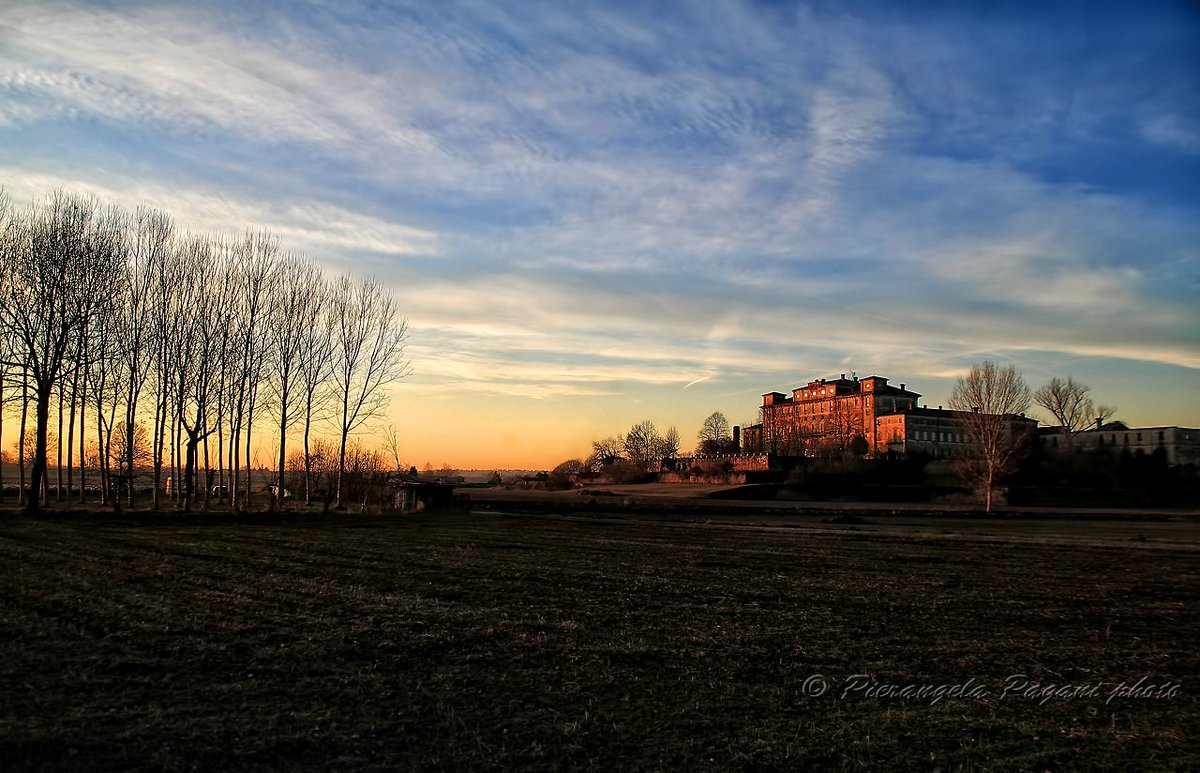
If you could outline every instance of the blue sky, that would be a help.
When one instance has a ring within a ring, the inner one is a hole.
[[[945,402],[955,376],[985,357],[1015,363],[1034,387],[1056,375],[1083,380],[1132,425],[1200,423],[1200,8],[1188,2],[1091,3],[665,2],[9,3],[0,17],[0,182],[18,202],[62,186],[87,190],[116,203],[158,205],[188,228],[216,231],[268,228],[333,271],[373,272],[396,290],[409,317],[414,375],[397,393],[394,413],[413,463],[543,467],[586,452],[590,441],[647,418],[692,439],[705,415],[720,409],[735,423],[753,420],[761,393],[844,372],[883,375],[925,394],[930,405]]]

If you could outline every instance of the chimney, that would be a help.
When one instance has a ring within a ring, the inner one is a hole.
[[[734,452],[741,452],[741,427],[736,425],[732,427],[733,439]]]
[[[841,373],[840,376],[840,380],[845,380],[846,375],[845,373]]]
[[[906,384],[905,383],[901,383],[900,388],[903,392],[906,388]]]
[[[1102,428],[1102,418],[1097,416],[1096,421],[1096,429],[1099,430]]]

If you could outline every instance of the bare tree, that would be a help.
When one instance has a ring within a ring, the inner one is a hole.
[[[2,283],[4,294],[0,307],[0,328],[14,341],[12,366],[28,368],[35,399],[36,448],[31,471],[31,495],[26,504],[26,513],[37,514],[40,510],[39,492],[43,489],[47,468],[47,441],[50,405],[54,389],[71,364],[68,355],[80,331],[100,309],[104,298],[117,279],[122,247],[118,217],[101,211],[94,200],[59,192],[32,209],[17,227],[16,245],[2,269],[7,275]]]
[[[343,483],[346,467],[346,448],[349,435],[365,422],[380,415],[389,403],[387,387],[405,378],[411,371],[406,357],[407,323],[401,316],[394,297],[371,277],[357,283],[350,276],[342,276],[334,287],[331,309],[334,317],[334,365],[332,379],[338,398],[340,443],[336,503],[339,508],[343,506]]]
[[[1063,446],[1068,452],[1072,451],[1074,434],[1088,427],[1093,417],[1094,409],[1089,387],[1068,377],[1065,381],[1056,377],[1033,393],[1033,401],[1047,412],[1058,425],[1062,434]]]
[[[1028,437],[1027,427],[1033,423],[1023,419],[1023,414],[1028,409],[1031,398],[1030,391],[1019,371],[1012,365],[1001,367],[990,360],[971,367],[966,376],[958,379],[949,400],[949,407],[958,412],[957,421],[969,449],[966,455],[957,460],[960,472],[969,482],[983,491],[986,510],[991,511],[993,490],[998,479],[1013,470],[1026,449]]]
[[[697,436],[698,444],[697,452],[706,455],[725,453],[730,449],[732,442],[730,422],[721,411],[715,411],[704,420]]]
[[[234,415],[236,396],[240,387],[240,361],[237,355],[239,334],[235,321],[238,313],[238,274],[240,262],[240,243],[220,239],[214,246],[215,257],[213,272],[221,289],[216,346],[216,412],[214,417],[215,435],[217,439],[216,458],[217,462],[216,479],[219,491],[227,495],[233,486],[233,467],[226,464],[232,460],[232,436],[235,424]],[[206,438],[205,443],[206,458],[208,454],[208,442]],[[210,461],[206,459],[206,467],[210,466]],[[233,504],[231,500],[228,505],[232,510]]]
[[[1097,428],[1101,427],[1115,416],[1118,409],[1116,406],[1106,405],[1097,405],[1094,409],[1094,421]]]
[[[302,331],[299,362],[299,386],[303,412],[304,494],[306,506],[312,502],[313,461],[310,443],[313,424],[328,407],[332,397],[331,380],[333,370],[334,316],[332,304],[333,289],[328,280],[322,279],[318,291],[305,311],[307,322]]]
[[[187,240],[180,251],[180,278],[192,288],[186,326],[180,341],[180,355],[178,365],[178,420],[185,438],[181,493],[184,511],[189,513],[196,498],[199,445],[219,429],[220,359],[222,355],[227,319],[233,305],[232,290],[224,281],[225,276],[214,249],[213,240],[204,236]]]
[[[81,327],[74,349],[73,360],[70,375],[70,392],[69,415],[67,430],[66,484],[68,502],[73,491],[74,480],[73,476],[76,423],[78,419],[81,434],[83,431],[86,385],[84,374],[85,363],[90,355],[89,339],[93,325]],[[85,477],[82,453],[79,458],[80,464],[80,481],[81,491]],[[60,419],[60,440],[62,436],[61,417]],[[60,417],[62,408],[60,403]]]
[[[593,451],[584,464],[586,469],[591,472],[599,472],[603,467],[621,459],[624,452],[624,438],[617,436],[613,436],[592,442]]]
[[[87,355],[82,363],[81,388],[80,457],[84,461],[86,430],[84,418],[87,405],[92,408],[96,434],[94,458],[100,480],[101,503],[106,503],[113,497],[109,445],[116,419],[116,412],[121,399],[123,379],[116,373],[122,353],[120,306],[117,298],[102,306],[100,312],[86,330]],[[87,465],[81,461],[80,503],[83,501],[85,482],[83,471]]]
[[[183,285],[176,276],[168,275],[174,227],[165,213],[142,206],[132,215],[132,235],[128,259],[125,263],[119,290],[120,306],[118,317],[121,349],[120,364],[125,403],[124,424],[132,427],[137,421],[140,396],[156,360],[166,383],[165,370],[173,359],[169,357],[172,345],[170,329],[183,321],[179,317],[180,309],[172,309],[168,299],[172,292]],[[133,433],[125,433],[125,463],[119,466],[132,472],[135,468],[134,460]],[[128,486],[127,505],[133,507],[133,486]],[[159,302],[155,314],[151,310],[155,299]]]
[[[801,423],[797,418],[797,406],[793,405],[760,407],[760,422],[763,428],[763,449],[769,453],[784,456],[804,456],[808,453],[811,442]]]
[[[393,424],[389,424],[384,431],[384,439],[386,448],[394,465],[394,472],[400,473],[404,470],[400,450],[400,437],[398,428]]]
[[[828,402],[827,407],[819,425],[819,450],[826,456],[838,456],[848,452],[857,456],[865,455],[869,450],[869,446],[865,448],[865,418],[861,404],[856,401],[845,399],[835,399]]]
[[[660,450],[660,458],[666,458],[673,459],[679,456],[680,452],[681,442],[680,434],[675,426],[671,426],[663,438]]]
[[[649,420],[645,420],[633,426],[624,438],[624,451],[629,459],[639,464],[647,467],[660,459],[663,448],[663,439],[659,434],[653,422]]]
[[[287,254],[275,272],[270,291],[266,337],[270,352],[270,377],[267,381],[271,395],[270,404],[278,421],[279,439],[275,494],[277,506],[282,506],[285,493],[284,478],[286,470],[288,432],[305,413],[294,409],[297,398],[302,396],[304,386],[303,361],[309,349],[308,335],[312,327],[320,324],[320,307],[323,301],[324,282],[318,267],[295,254]]]
[[[254,462],[252,439],[255,413],[259,402],[259,392],[267,374],[269,358],[273,355],[267,339],[269,331],[269,294],[276,281],[280,247],[278,237],[261,232],[250,241],[251,256],[246,268],[244,289],[247,317],[244,370],[246,390],[245,457],[247,474],[245,506],[250,505],[252,469],[263,466]]]
[[[112,431],[113,441],[109,445],[112,465],[116,467],[120,479],[131,485],[133,469],[150,462],[152,451],[148,431],[144,424],[140,422],[131,425],[121,422]],[[127,450],[133,448],[132,456]]]
[[[278,238],[266,233],[248,234],[231,254],[236,262],[233,277],[237,291],[238,308],[231,322],[234,330],[234,350],[237,366],[232,373],[230,401],[230,508],[235,509],[249,505],[253,465],[252,452],[253,420],[266,363],[267,349],[265,336],[268,296],[279,250]],[[245,499],[239,498],[238,470],[243,457],[246,471]],[[245,434],[244,457],[240,456],[243,430]]]

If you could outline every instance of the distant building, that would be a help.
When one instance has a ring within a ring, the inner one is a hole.
[[[1071,440],[1073,450],[1078,451],[1140,454],[1151,455],[1161,452],[1170,466],[1193,464],[1200,465],[1200,429],[1170,426],[1131,428],[1119,421],[1114,421],[1072,434]],[[1060,427],[1043,429],[1042,446],[1052,451],[1062,451],[1064,443]]]
[[[891,385],[885,377],[848,378],[842,373],[838,379],[817,379],[792,390],[790,396],[777,392],[764,393],[759,423],[741,429],[741,450],[785,456],[818,456],[847,451],[863,455],[879,456],[888,453],[924,452],[935,458],[946,458],[961,455],[967,447],[959,422],[961,412],[917,406],[921,395],[907,389],[907,384]],[[1015,415],[1010,417],[1014,430],[1023,424],[1030,431],[1038,425],[1035,419]]]
[[[951,458],[963,455],[969,447],[962,429],[962,420],[967,414],[960,411],[920,407],[897,413],[876,417],[876,443],[873,447],[874,454],[892,453],[896,454],[923,453],[935,459]],[[1010,434],[1031,433],[1036,430],[1038,422],[1023,415],[1005,415],[1005,424]]]

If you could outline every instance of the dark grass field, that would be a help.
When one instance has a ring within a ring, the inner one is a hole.
[[[823,522],[817,515],[769,518],[707,512],[701,518],[555,518],[492,513],[185,523],[173,518],[115,521],[98,517],[36,521],[0,515],[0,769],[476,769],[1181,770],[1200,768],[1200,529],[1193,521],[1022,521],[909,518],[854,525]]]

